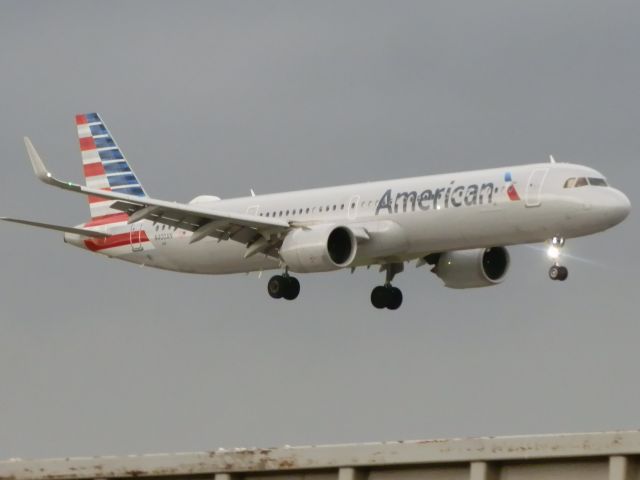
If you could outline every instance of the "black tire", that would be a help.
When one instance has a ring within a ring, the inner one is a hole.
[[[286,287],[283,293],[282,297],[287,300],[293,300],[297,298],[300,292],[300,284],[298,280],[294,277],[289,277],[284,279],[287,281]]]
[[[371,297],[371,302],[374,307],[378,309],[382,309],[387,306],[390,298],[390,289],[383,286],[377,286],[372,290]]]
[[[401,290],[393,286],[390,290],[389,300],[386,307],[390,310],[397,310],[401,305],[403,300],[403,296]]]
[[[567,267],[562,266],[560,267],[559,268],[559,275],[557,279],[557,280],[561,281],[565,281],[568,277],[568,271]]]
[[[280,275],[276,275],[271,278],[268,283],[267,287],[269,295],[273,298],[276,299],[282,298],[287,289],[288,283],[286,278]]]
[[[553,280],[559,280],[561,270],[560,269],[561,267],[554,265],[549,270],[549,277]]]

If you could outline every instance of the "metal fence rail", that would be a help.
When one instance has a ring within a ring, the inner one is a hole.
[[[640,431],[506,437],[494,437],[322,446],[221,450],[194,453],[31,460],[14,459],[0,462],[0,480],[129,479],[135,477],[156,477],[160,480],[194,480],[204,478],[216,480],[376,480],[516,480],[579,479],[640,480],[640,472],[636,467],[636,457],[640,458]]]

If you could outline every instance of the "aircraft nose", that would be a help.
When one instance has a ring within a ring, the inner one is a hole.
[[[613,189],[609,203],[608,201],[607,209],[612,221],[615,221],[616,224],[622,222],[629,214],[631,210],[631,204],[629,199],[623,192]]]

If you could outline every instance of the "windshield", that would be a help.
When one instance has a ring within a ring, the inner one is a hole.
[[[597,178],[589,177],[588,180],[590,185],[596,186],[600,186],[607,187],[608,185],[605,179],[601,178]]]
[[[602,187],[606,187],[609,185],[604,178],[590,177],[573,177],[566,180],[564,184],[564,188],[576,188],[586,186],[588,185]]]

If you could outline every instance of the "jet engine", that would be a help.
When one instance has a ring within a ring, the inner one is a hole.
[[[279,255],[291,271],[302,273],[332,271],[348,266],[354,259],[357,249],[357,240],[352,230],[345,226],[327,225],[320,225],[311,227],[295,229],[287,234],[279,251]]]
[[[446,287],[458,289],[482,287],[496,285],[503,281],[510,264],[510,258],[507,250],[503,247],[487,248],[455,251],[429,255],[424,259],[434,267],[431,271],[444,281]]]

